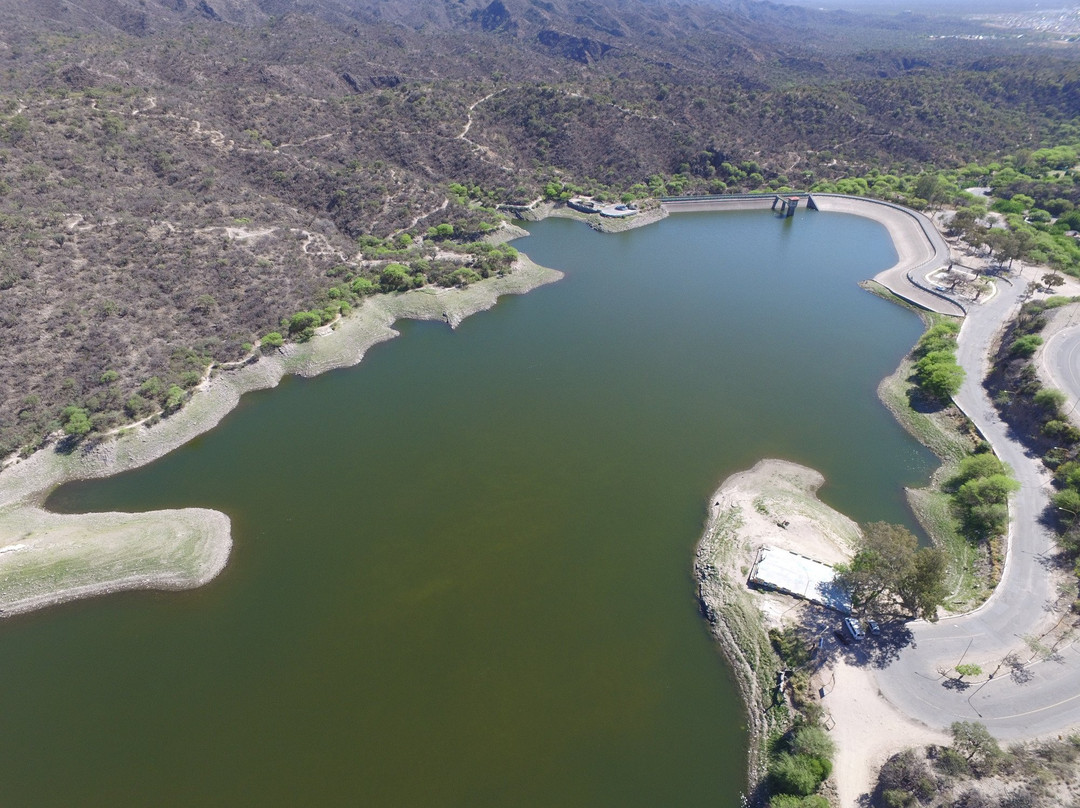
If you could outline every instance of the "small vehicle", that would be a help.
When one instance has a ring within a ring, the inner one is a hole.
[[[849,617],[844,619],[843,624],[845,630],[852,640],[857,642],[864,639],[865,635],[860,625],[855,619]]]
[[[871,620],[867,620],[867,627],[871,635],[875,636],[879,636],[881,632],[880,626],[875,620],[869,619]]]

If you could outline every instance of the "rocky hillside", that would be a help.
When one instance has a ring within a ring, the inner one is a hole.
[[[473,241],[496,221],[498,204],[527,202],[564,183],[611,195],[779,187],[875,166],[904,170],[971,159],[1068,133],[1078,112],[1077,73],[1069,54],[1000,43],[934,39],[964,30],[963,22],[912,17],[876,18],[751,2],[683,4],[637,0],[340,0],[6,0],[0,10],[0,342],[0,454],[34,447],[79,411],[93,432],[173,406],[210,363],[238,359],[253,342],[299,311],[333,312],[375,290],[427,282],[463,283],[500,268],[502,257],[450,247]]]

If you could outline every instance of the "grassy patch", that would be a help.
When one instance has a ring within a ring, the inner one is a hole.
[[[909,358],[904,358],[895,373],[883,380],[878,391],[879,397],[906,430],[946,463],[956,463],[970,452],[975,444],[963,415],[954,406],[938,407],[913,406],[913,402],[922,402],[919,389],[913,379],[915,371],[914,364]]]
[[[960,461],[971,454],[978,442],[978,436],[970,422],[954,405],[942,405],[928,400],[915,381],[915,365],[911,357],[906,357],[892,375],[883,380],[878,389],[879,398],[909,433],[941,459],[943,465],[934,473],[932,484],[929,488],[908,491],[909,504],[923,528],[935,543],[949,554],[949,597],[945,603],[952,611],[965,611],[983,603],[992,591],[1000,570],[986,558],[986,554],[960,533],[949,495],[940,490],[940,485],[956,473]],[[924,311],[918,311],[928,328],[953,318]],[[889,300],[896,298],[889,293],[880,295]]]
[[[955,612],[970,610],[985,601],[992,591],[992,583],[987,577],[980,552],[958,530],[959,525],[952,512],[951,500],[947,494],[933,488],[908,490],[908,502],[920,523],[937,544],[949,554],[950,559],[947,583],[950,593],[945,602],[947,608]]]

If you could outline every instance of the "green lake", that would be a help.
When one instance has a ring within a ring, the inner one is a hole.
[[[225,572],[207,587],[189,593],[132,593],[66,606],[0,623],[0,802],[6,806],[619,806],[737,806],[745,778],[744,710],[698,610],[690,568],[708,497],[724,478],[764,457],[783,457],[818,468],[828,478],[822,497],[856,519],[911,522],[901,488],[926,481],[933,458],[899,429],[874,392],[922,332],[918,318],[855,285],[896,261],[884,228],[860,217],[802,211],[791,221],[758,212],[680,215],[622,235],[601,235],[567,219],[540,222],[516,246],[568,277],[466,320],[455,332],[440,323],[402,323],[402,338],[375,347],[361,365],[248,396],[218,428],[148,467],[106,480],[67,485],[51,496],[49,507],[69,512],[203,506],[221,509],[233,519],[234,553]]]

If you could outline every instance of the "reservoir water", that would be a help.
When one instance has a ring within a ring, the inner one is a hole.
[[[907,522],[901,487],[926,481],[933,459],[899,429],[874,393],[922,331],[918,318],[856,286],[896,259],[883,227],[856,217],[805,212],[786,222],[758,212],[680,215],[623,235],[601,235],[565,219],[539,222],[517,246],[568,277],[468,319],[454,332],[438,323],[400,323],[401,338],[374,348],[361,365],[248,396],[218,428],[148,467],[109,479],[69,485],[55,492],[48,506],[68,512],[208,506],[231,516],[235,549],[225,573],[204,589],[187,593],[128,593],[0,623],[0,777],[4,806],[226,805],[413,806],[736,806],[745,780],[744,710],[696,607],[690,567],[709,495],[725,477],[767,456],[802,461],[827,475],[823,498],[856,519]]]

